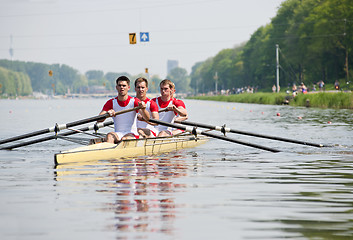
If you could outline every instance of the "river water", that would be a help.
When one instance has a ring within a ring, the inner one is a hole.
[[[53,157],[56,152],[79,146],[63,140],[54,140],[8,151],[0,150],[0,239],[202,239],[353,239],[353,111],[322,109],[186,100],[190,121],[221,125],[240,130],[329,145],[333,147],[319,148],[228,133],[228,137],[281,150],[278,154],[258,149],[214,139],[196,148],[182,150],[158,156],[70,165],[55,167]],[[55,123],[65,123],[97,115],[106,99],[64,99],[60,100],[0,100],[0,139],[54,126]]]

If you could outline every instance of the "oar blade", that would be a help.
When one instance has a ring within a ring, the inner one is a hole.
[[[11,150],[17,148],[26,146],[42,142],[50,140],[53,140],[61,137],[68,136],[78,133],[79,131],[84,132],[91,130],[97,130],[103,127],[105,127],[113,124],[115,122],[111,121],[107,121],[109,122],[105,122],[100,125],[95,125],[86,127],[78,129],[78,131],[71,130],[67,132],[55,135],[53,135],[36,139],[29,141],[19,143],[7,146],[0,148],[0,150]]]
[[[110,117],[110,113],[104,113],[106,114],[99,115],[92,117],[71,122],[64,124],[59,125],[57,124],[53,127],[40,130],[25,134],[5,139],[1,140],[0,141],[0,145],[24,139],[41,135],[48,133],[53,132],[57,133],[58,131],[84,124],[92,122],[105,120],[106,118]],[[133,111],[136,111],[142,107],[135,107],[129,109],[123,110],[115,113],[115,116],[118,115]],[[20,143],[15,145],[13,146],[22,146]],[[37,143],[38,140],[33,140],[33,143]],[[53,138],[42,138],[45,139],[50,140]],[[3,149],[7,149],[7,147],[3,147],[5,148],[0,148],[0,150]],[[42,140],[45,141],[47,140]]]

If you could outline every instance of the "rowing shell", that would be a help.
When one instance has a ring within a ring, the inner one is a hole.
[[[171,137],[163,137],[140,139],[130,139],[121,141],[119,144],[115,144],[104,142],[76,148],[58,153],[54,155],[56,165],[68,163],[92,161],[105,160],[110,160],[122,158],[134,157],[152,155],[156,155],[180,149],[195,147],[206,142],[208,138],[204,136],[195,136],[191,134],[182,134]]]

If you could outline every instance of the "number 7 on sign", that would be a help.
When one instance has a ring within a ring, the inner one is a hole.
[[[130,44],[136,44],[136,33],[129,33],[129,36]]]

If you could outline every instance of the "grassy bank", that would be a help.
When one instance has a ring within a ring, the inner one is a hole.
[[[353,109],[353,93],[343,92],[319,92],[321,93],[311,94],[300,94],[293,99],[290,103],[290,105],[297,106],[306,106],[306,105],[308,101],[309,106],[312,107],[328,108],[345,109]]]
[[[349,109],[353,109],[353,93],[349,92],[324,92],[305,94],[299,94],[293,98],[285,93],[260,93],[248,94],[227,95],[207,96],[198,96],[192,97],[192,99],[207,100],[220,101],[233,102],[248,103],[263,104],[278,105],[285,104],[287,99],[289,101],[289,105],[294,106],[306,106],[324,108]]]

